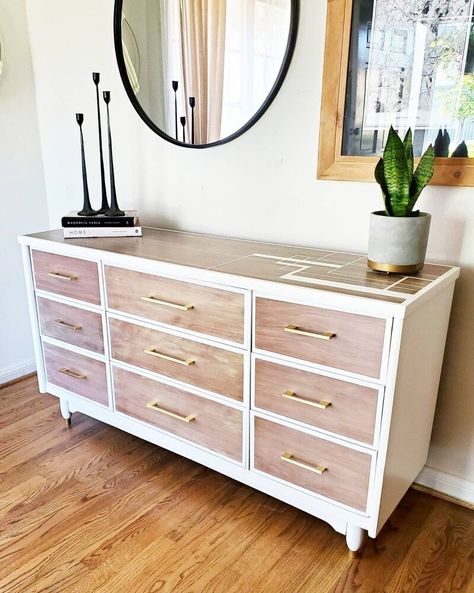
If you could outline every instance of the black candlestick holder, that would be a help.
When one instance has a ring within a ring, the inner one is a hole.
[[[177,112],[178,114],[177,99],[177,93],[179,85],[178,81],[172,81],[172,88],[174,92],[174,107],[175,129],[175,137],[177,141],[178,139],[178,117]]]
[[[84,139],[83,134],[82,127],[84,120],[84,115],[81,113],[76,113],[76,120],[79,126],[80,132],[81,160],[82,167],[83,189],[83,209],[77,213],[80,216],[94,216],[98,214],[91,206],[88,185],[87,173],[85,155]]]
[[[189,97],[189,103],[191,110],[191,142],[194,146],[195,142],[195,116],[194,111],[196,103],[195,97]]]
[[[109,155],[111,196],[111,201],[110,208],[105,213],[106,216],[124,216],[126,213],[119,208],[117,199],[115,181],[113,157],[112,140],[110,121],[110,117],[109,106],[111,99],[110,91],[103,91],[103,97],[107,107],[107,119],[108,137]]]
[[[92,76],[96,89],[97,114],[98,120],[98,131],[99,143],[100,163],[101,187],[101,206],[97,213],[104,214],[109,208],[106,186],[104,160],[103,154],[102,131],[100,105],[99,93],[100,73],[94,72]]]
[[[187,117],[184,116],[180,117],[180,121],[182,128],[182,133],[183,143],[187,142],[186,141],[185,127],[186,125],[186,118]]]

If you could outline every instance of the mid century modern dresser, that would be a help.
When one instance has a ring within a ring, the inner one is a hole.
[[[32,323],[40,391],[57,396],[64,419],[78,411],[189,458],[284,501],[326,521],[346,537],[349,550],[358,551],[365,531],[374,538],[424,465],[427,456],[455,281],[459,268],[429,264],[415,277],[379,275],[368,270],[363,255],[237,240],[147,228],[142,238],[64,240],[58,230],[18,238],[22,247]]]

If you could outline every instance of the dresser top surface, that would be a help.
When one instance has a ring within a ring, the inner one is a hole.
[[[437,264],[425,264],[423,271],[411,276],[381,274],[367,269],[367,257],[362,254],[283,245],[161,229],[143,228],[143,237],[82,239],[64,239],[62,229],[28,235],[32,238],[69,246],[80,247],[178,265],[296,286],[332,291],[396,303],[402,303],[456,268]]]

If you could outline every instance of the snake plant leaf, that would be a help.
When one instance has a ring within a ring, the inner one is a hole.
[[[393,214],[389,198],[388,193],[387,187],[384,174],[383,161],[381,157],[376,166],[374,173],[376,181],[380,185],[382,192],[385,205],[385,209],[388,216],[393,216]]]
[[[446,156],[449,156],[449,150],[451,139],[449,134],[447,130],[445,129],[443,133],[443,141],[447,155],[446,153]]]
[[[422,191],[432,178],[434,171],[435,152],[433,146],[429,144],[429,146],[421,158],[417,168],[414,174],[410,189],[410,200],[408,214],[412,211]]]
[[[436,157],[448,157],[449,153],[449,149],[450,139],[448,132],[445,130],[444,129],[444,133],[440,128],[434,144],[434,152]]]
[[[383,170],[389,198],[394,216],[406,216],[410,200],[410,185],[411,179],[405,154],[405,148],[403,142],[391,126],[389,133],[383,156]]]
[[[464,140],[458,146],[453,152],[451,156],[452,157],[462,157],[466,158],[469,156],[468,152],[468,148]]]
[[[407,132],[403,141],[408,168],[411,177],[413,176],[414,168],[413,144],[413,137],[411,128],[409,128]]]
[[[435,156],[440,157],[449,157],[449,148],[451,140],[449,134],[445,128],[443,132],[440,128],[434,146]]]

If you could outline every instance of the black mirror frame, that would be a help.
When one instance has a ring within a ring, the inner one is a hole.
[[[143,121],[157,134],[164,139],[178,146],[197,149],[209,148],[225,144],[234,140],[250,129],[265,113],[277,95],[285,79],[293,56],[297,38],[299,19],[299,0],[291,0],[291,17],[288,41],[283,61],[274,85],[264,102],[252,118],[241,128],[229,136],[216,142],[198,145],[194,145],[178,141],[167,134],[156,125],[147,114],[142,107],[131,87],[126,70],[122,47],[122,16],[123,0],[115,0],[114,13],[114,36],[115,52],[120,75],[127,94],[134,108]]]

